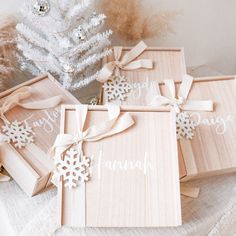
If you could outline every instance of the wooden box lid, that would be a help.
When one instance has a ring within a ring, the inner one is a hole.
[[[236,104],[236,83],[235,76],[222,76],[218,77],[211,77],[195,78],[193,85],[188,98],[190,100],[212,100],[214,103],[214,112],[204,112],[200,111],[194,112],[186,111],[191,115],[191,119],[197,123],[197,128],[193,131],[194,135],[193,140],[185,139],[180,139],[179,143],[180,145],[180,159],[183,159],[186,169],[187,175],[182,181],[203,177],[234,172],[236,171],[236,159],[235,155],[236,151],[236,114],[235,110]],[[162,94],[166,94],[167,92],[165,86],[161,86]]]
[[[145,107],[121,107],[121,113],[129,112],[135,121],[135,125],[120,134],[112,136],[97,142],[84,142],[84,154],[89,157],[93,156],[91,180],[75,188],[69,189],[64,186],[63,181],[59,183],[58,192],[60,212],[59,219],[59,224],[74,227],[145,227],[176,226],[181,224],[181,213],[179,180],[178,157],[175,124],[175,115],[167,109],[156,109]],[[62,110],[61,133],[71,134],[74,135],[77,129],[76,118],[76,106],[63,106]],[[89,107],[86,123],[86,127],[99,123],[107,119],[107,112],[105,106],[98,106],[94,107]],[[127,168],[124,167],[125,163],[129,163]]]
[[[5,114],[8,120],[12,122],[16,120],[21,121],[19,122],[26,120],[30,127],[32,127],[35,134],[34,143],[27,144],[25,148],[19,149],[12,144],[5,144],[1,146],[1,162],[6,170],[25,192],[30,196],[34,195],[50,184],[50,174],[53,168],[53,162],[48,153],[59,131],[60,117],[60,105],[54,108],[46,110],[28,110],[18,106],[12,109]],[[30,86],[32,94],[30,98],[24,100],[23,102],[28,102],[37,101],[59,95],[62,97],[62,104],[79,104],[79,101],[67,91],[50,75],[44,75],[28,81],[4,92],[0,94],[0,106],[2,105],[8,95],[9,95],[16,90],[24,86]],[[4,122],[0,121],[0,125],[2,126]]]
[[[153,47],[149,47],[136,59],[149,59],[153,60],[154,65],[154,69],[141,69],[129,71],[120,70],[121,76],[125,76],[126,79],[132,88],[131,92],[128,93],[128,97],[123,101],[115,100],[116,103],[123,105],[130,105],[134,106],[137,105],[144,106],[149,105],[147,101],[147,96],[152,96],[153,93],[155,93],[158,82],[161,82],[166,79],[172,79],[179,82],[186,73],[186,69],[184,51],[182,48],[167,48]],[[103,90],[102,96],[103,104],[107,103],[106,95],[106,91]],[[108,57],[104,60],[104,64],[114,60],[114,55]],[[122,52],[122,56],[133,48],[128,47],[124,47]]]

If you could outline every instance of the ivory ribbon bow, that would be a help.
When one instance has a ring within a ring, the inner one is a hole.
[[[153,64],[152,60],[148,59],[144,59],[136,60],[134,60],[146,50],[147,46],[142,40],[139,44],[138,44],[121,58],[122,52],[123,47],[114,47],[114,59],[116,60],[106,63],[108,64],[105,64],[100,73],[97,79],[97,80],[102,83],[106,82],[114,73],[117,76],[121,75],[120,74],[120,70],[134,70],[143,68],[147,69],[151,69],[153,68]]]
[[[165,80],[164,82],[168,89],[170,94],[170,97],[166,97],[162,96],[159,94],[155,96],[150,105],[155,106],[169,106],[173,108],[179,114],[181,110],[188,111],[213,111],[213,102],[209,100],[201,101],[192,100],[188,100],[188,96],[191,90],[191,89],[193,82],[193,77],[186,75],[183,79],[178,92],[177,99],[176,97],[176,93],[175,84],[173,80]]]
[[[0,119],[2,119],[4,123],[9,123],[8,119],[6,118],[5,113],[17,106],[19,106],[26,109],[40,110],[41,109],[47,109],[55,107],[61,103],[62,97],[60,96],[51,97],[51,98],[34,102],[24,103],[20,102],[23,100],[30,97],[31,95],[31,88],[27,86],[25,86],[15,91],[7,97],[6,98],[4,102],[0,108]],[[0,174],[0,182],[9,181],[10,179],[9,177],[2,174]],[[5,144],[6,140],[7,139],[5,135],[0,133],[0,144]]]
[[[112,104],[107,104],[109,120],[96,125],[89,127],[87,130],[83,131],[84,125],[86,120],[88,109],[88,105],[80,105],[76,107],[76,115],[78,128],[78,132],[76,136],[69,134],[62,134],[58,135],[52,149],[52,153],[54,153],[56,149],[61,150],[56,154],[59,156],[63,154],[67,150],[74,145],[78,144],[79,146],[80,155],[83,155],[83,142],[95,142],[122,132],[134,125],[134,121],[129,113],[125,113],[120,116],[120,109],[118,105]]]

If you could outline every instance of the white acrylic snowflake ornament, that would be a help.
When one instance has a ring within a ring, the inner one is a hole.
[[[124,76],[116,76],[109,80],[103,85],[104,90],[106,93],[107,100],[110,101],[118,99],[118,100],[123,101],[127,98],[127,92],[128,94],[131,90],[132,89],[130,85],[126,80]]]
[[[28,144],[34,142],[34,133],[32,129],[26,121],[22,122],[15,120],[15,121],[11,123],[7,123],[2,126],[2,130],[6,137],[8,143],[13,143],[15,147],[20,149],[24,147]]]
[[[197,126],[196,122],[192,121],[190,115],[186,112],[181,112],[176,115],[176,125],[177,139],[185,138],[186,139],[192,139],[194,135],[193,131]]]
[[[63,178],[64,184],[64,186],[69,188],[70,189],[76,187],[81,183],[87,182],[89,179],[89,175],[90,159],[84,155],[80,155],[80,151],[76,148],[72,147],[67,151],[66,152],[63,158],[63,160],[60,156],[55,158],[55,168],[56,168],[53,174],[53,181],[60,181],[62,177]]]

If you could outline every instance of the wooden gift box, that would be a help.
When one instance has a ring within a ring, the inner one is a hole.
[[[7,112],[6,116],[9,121],[14,121],[16,120],[21,121],[27,119],[28,124],[32,127],[35,134],[35,139],[34,143],[27,144],[26,148],[17,149],[11,144],[6,143],[0,147],[1,152],[0,161],[4,167],[27,195],[32,196],[50,185],[50,177],[53,166],[53,161],[48,155],[49,148],[51,147],[59,131],[60,115],[60,105],[54,108],[46,110],[27,110],[18,106]],[[50,76],[45,75],[28,81],[20,85],[6,91],[0,94],[0,104],[2,105],[6,97],[16,90],[24,86],[30,86],[32,90],[32,94],[30,98],[24,100],[24,102],[37,101],[59,95],[62,95],[62,104],[64,103],[79,104],[78,100],[67,91],[63,89],[61,85],[56,80]],[[2,120],[0,124],[3,125]]]
[[[72,227],[145,227],[176,226],[181,225],[181,212],[177,147],[175,125],[175,115],[166,108],[161,108],[157,109],[145,107],[121,107],[121,113],[129,112],[133,118],[135,122],[133,126],[121,133],[96,142],[84,142],[84,155],[89,157],[93,156],[91,180],[75,188],[70,189],[65,187],[63,181],[59,182],[58,191],[60,212],[59,217],[59,224]],[[76,106],[62,106],[61,134],[69,134],[74,135],[77,129],[76,116]],[[88,114],[84,130],[94,124],[98,124],[107,119],[107,109],[103,106],[89,107]],[[108,169],[109,163],[116,162],[114,161],[140,163],[147,163],[148,168],[145,175],[143,170],[138,169],[116,170]],[[103,165],[97,164],[102,160]]]
[[[187,112],[191,114],[192,120],[196,121],[199,126],[196,127],[194,131],[194,136],[192,140],[186,139],[180,139],[179,144],[179,158],[183,160],[180,161],[182,172],[186,171],[186,176],[181,180],[185,181],[197,178],[228,173],[236,171],[236,114],[235,110],[236,104],[236,81],[234,76],[224,76],[218,77],[195,78],[193,85],[188,98],[190,100],[212,100],[214,103],[214,112]],[[165,86],[161,86],[162,94],[166,94]]]
[[[144,106],[149,105],[147,96],[150,97],[156,94],[156,86],[158,86],[158,82],[161,82],[166,79],[172,79],[178,81],[187,73],[186,70],[184,51],[182,48],[169,48],[149,47],[136,59],[149,59],[153,60],[154,65],[153,69],[140,69],[129,71],[120,70],[120,74],[125,77],[127,81],[132,87],[132,91],[128,93],[128,97],[123,101],[116,100],[115,102],[122,105],[137,105]],[[101,98],[102,104],[105,104],[107,101],[106,96],[106,92],[103,88]],[[111,61],[114,61],[114,54],[104,59],[103,64],[105,64]],[[122,56],[132,49],[131,47],[124,47],[122,52]]]

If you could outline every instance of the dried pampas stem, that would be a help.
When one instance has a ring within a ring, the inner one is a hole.
[[[171,22],[179,13],[175,11],[155,11],[144,7],[141,0],[101,0],[100,6],[103,10],[107,16],[109,25],[113,30],[115,34],[116,33],[123,39],[130,41],[136,41],[153,37],[159,37],[164,36],[168,33],[173,31],[170,25]]]
[[[9,19],[5,19],[1,24],[0,22],[0,91],[2,91],[5,87],[5,83],[11,76],[14,71],[15,71],[16,65],[15,53],[16,47],[15,41],[16,33],[15,29],[16,23],[15,19],[11,18],[7,18]]]

